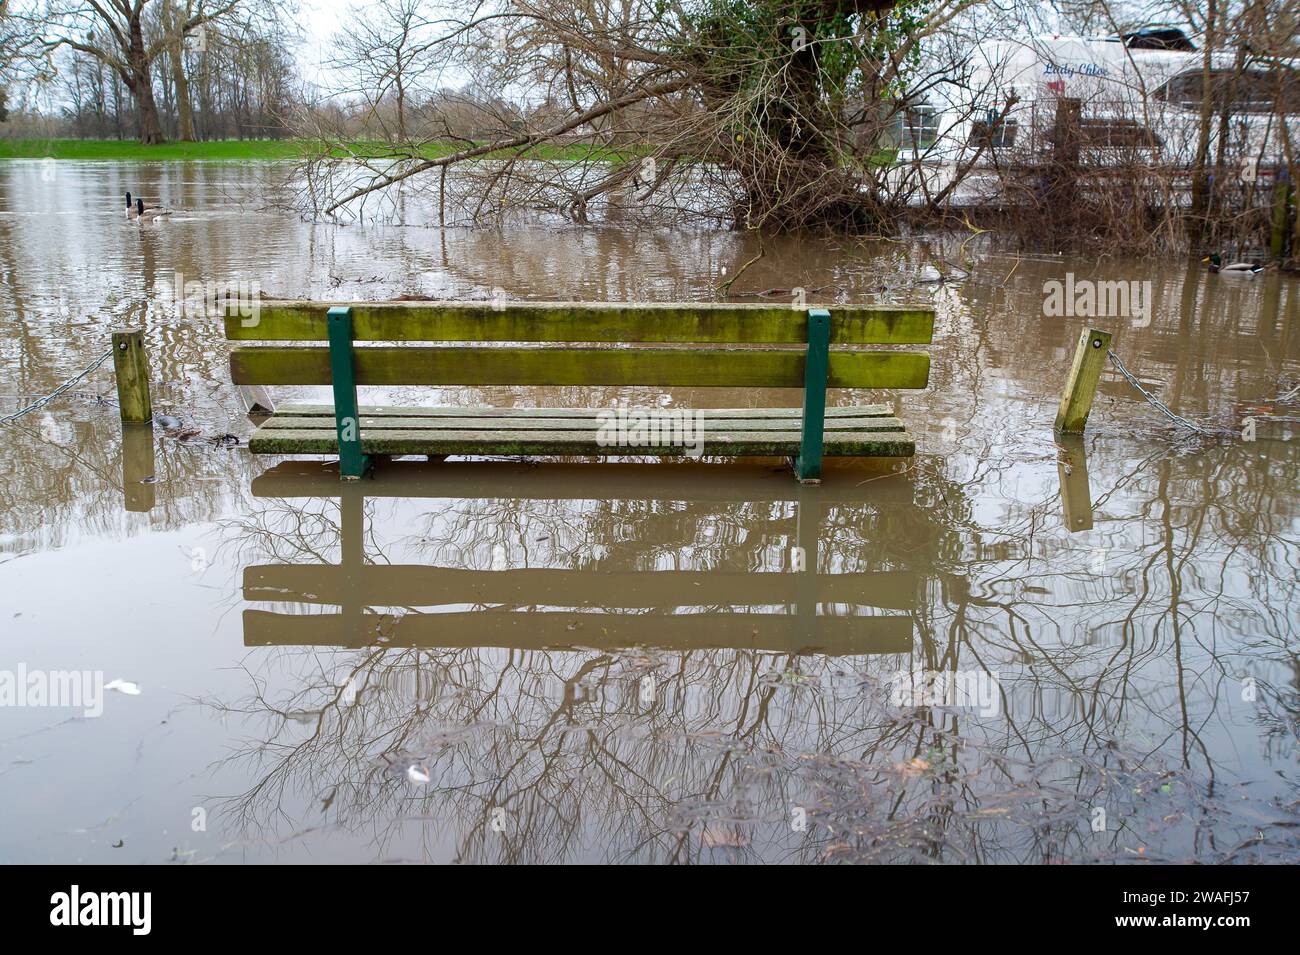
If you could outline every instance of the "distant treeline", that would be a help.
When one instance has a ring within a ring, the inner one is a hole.
[[[45,4],[17,1],[0,4],[0,137],[25,138],[135,139],[146,146],[170,140],[265,139],[288,137],[294,109],[303,99],[292,50],[292,6],[270,0],[232,0],[213,6],[198,0],[137,0],[132,4]]]
[[[251,42],[231,42],[217,33],[209,32],[207,49],[185,51],[187,88],[192,110],[193,139],[274,139],[292,135],[288,123],[296,97],[296,80],[291,56],[272,39],[258,39]],[[68,104],[62,112],[70,136],[78,138],[137,138],[137,110],[129,91],[117,75],[95,59],[74,51],[61,80]],[[158,64],[155,88],[161,124],[168,139],[183,139],[175,71]]]

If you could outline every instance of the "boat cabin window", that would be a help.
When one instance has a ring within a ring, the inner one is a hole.
[[[1217,69],[1209,72],[1210,87],[1217,102],[1226,99],[1231,110],[1238,113],[1267,113],[1276,110],[1286,113],[1300,112],[1300,81],[1282,74],[1271,74],[1258,70],[1245,70],[1239,74],[1230,69]],[[1201,69],[1192,69],[1175,76],[1154,92],[1155,98],[1185,108],[1198,108],[1203,98],[1203,77]]]
[[[1126,46],[1131,49],[1194,52],[1197,48],[1181,29],[1166,27],[1149,27],[1132,32],[1122,34],[1122,38]]]
[[[987,119],[972,121],[968,145],[977,147],[984,146],[996,149],[1014,147],[1018,125],[1016,120],[999,118],[997,114],[990,112]]]
[[[928,104],[917,104],[901,108],[894,116],[894,135],[899,149],[927,149],[933,145],[938,137],[940,113],[936,108]]]
[[[1098,148],[1122,148],[1159,149],[1162,144],[1160,137],[1147,127],[1132,119],[1100,117],[1083,117],[1079,122],[1079,132],[1082,145]]]

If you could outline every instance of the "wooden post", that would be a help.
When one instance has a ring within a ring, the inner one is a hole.
[[[340,475],[342,479],[358,479],[364,476],[371,464],[361,449],[359,416],[355,380],[352,327],[352,311],[350,307],[332,307],[327,314],[331,371],[339,452]]]
[[[144,333],[142,329],[117,329],[112,332],[112,349],[121,420],[125,423],[142,423],[152,421],[152,408],[149,387],[149,373],[147,357],[144,346]]]
[[[1060,403],[1054,427],[1056,431],[1064,433],[1083,433],[1094,398],[1097,385],[1107,360],[1107,355],[1112,338],[1110,333],[1094,329],[1085,329],[1080,336],[1069,375]]]
[[[1078,98],[1059,97],[1056,102],[1056,110],[1053,133],[1054,156],[1058,164],[1066,170],[1071,170],[1079,165],[1081,149],[1081,132],[1080,128],[1082,100]]]
[[[815,483],[820,481],[824,439],[824,426],[829,357],[830,315],[826,309],[810,309],[807,314],[807,353],[805,363],[805,391],[803,409],[800,452],[795,463],[796,476],[803,483]]]

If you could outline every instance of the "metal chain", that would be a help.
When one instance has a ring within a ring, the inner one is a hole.
[[[1210,428],[1200,425],[1174,413],[1157,397],[1147,390],[1126,367],[1115,351],[1108,349],[1108,355],[1122,376],[1136,389],[1142,394],[1144,398],[1177,425],[1206,436],[1223,435],[1239,436],[1236,430],[1218,427]]]
[[[112,356],[113,352],[111,348],[80,373],[67,381],[52,392],[39,399],[30,405],[14,413],[0,418],[0,424],[6,424],[22,416],[43,406],[65,392],[70,388],[93,372]]]

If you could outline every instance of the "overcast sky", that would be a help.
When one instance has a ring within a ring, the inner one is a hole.
[[[363,5],[355,0],[298,0],[299,8],[298,22],[303,34],[297,57],[302,77],[309,82],[326,88],[330,86],[319,64],[329,58],[329,42],[332,36],[341,30],[348,6]],[[1060,28],[1060,20],[1048,0],[1040,0],[1037,10],[1038,22],[1028,29],[1032,32],[1045,32]],[[436,0],[429,0],[427,6],[431,14],[441,6]],[[1160,21],[1152,8],[1152,22]],[[1116,7],[1125,6],[1122,0],[1116,0]],[[1128,3],[1129,8],[1140,4]]]
[[[348,0],[299,0],[300,15],[299,22],[304,35],[298,58],[303,78],[319,84],[320,72],[315,66],[328,56],[328,43],[333,34],[339,31]]]

